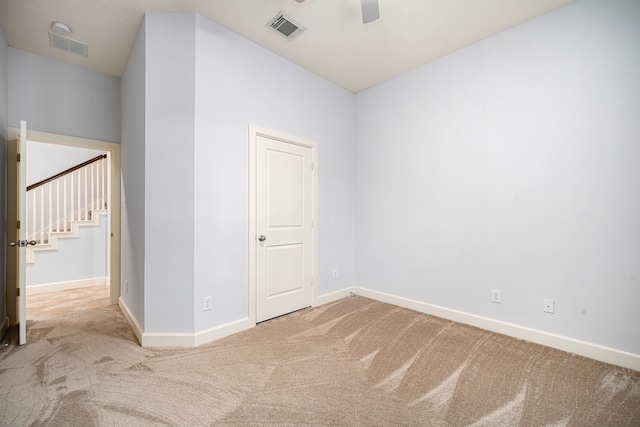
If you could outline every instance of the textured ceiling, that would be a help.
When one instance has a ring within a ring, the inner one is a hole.
[[[8,44],[12,47],[117,77],[121,75],[145,12],[196,12],[309,70],[353,92],[362,90],[501,31],[574,1],[564,0],[379,0],[380,20],[363,26],[359,0],[307,0],[301,4],[293,0],[0,0],[0,22]],[[69,37],[89,44],[89,57],[85,58],[49,46],[48,33],[52,21],[63,21],[74,30]],[[291,42],[267,27],[266,23],[282,9],[308,30]]]

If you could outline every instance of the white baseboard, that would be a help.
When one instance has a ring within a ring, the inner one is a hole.
[[[222,325],[199,332],[195,333],[142,333],[142,347],[167,347],[171,348],[180,347],[193,347],[205,344],[230,335],[237,333],[255,326],[256,325],[247,318]]]
[[[232,322],[195,333],[142,333],[142,347],[193,347],[205,344],[245,330],[254,327],[255,323],[250,321],[248,317],[237,321]]]
[[[118,306],[126,320],[131,327],[139,343],[142,344],[143,329],[137,321],[121,297],[118,300]]]
[[[93,286],[105,285],[109,285],[109,278],[105,277],[96,277],[98,278],[83,279],[71,281],[59,282],[37,285],[26,286],[26,295],[38,294],[57,291],[74,289]]]
[[[353,294],[446,319],[557,349],[607,363],[635,370],[640,372],[640,355],[635,354],[534,329],[426,303],[360,287],[351,287],[317,297],[313,306],[317,306],[339,300]],[[119,305],[125,317],[133,329],[139,342],[144,347],[193,347],[205,344],[216,340],[254,327],[255,323],[246,318],[195,333],[146,333],[145,334],[120,297]]]
[[[187,348],[202,345],[233,334],[237,333],[255,326],[248,318],[242,319],[195,333],[145,333],[142,328],[133,315],[122,298],[119,298],[118,305],[125,318],[131,327],[138,341],[142,347],[151,348]]]
[[[353,287],[349,287],[341,290],[319,296],[315,300],[313,306],[317,306],[333,302],[352,295],[353,291]]]
[[[184,333],[185,334],[177,333],[143,333],[142,337],[141,346],[147,348],[187,348],[194,347],[193,340],[194,342],[194,334]]]
[[[119,305],[123,314],[132,328],[142,347],[157,348],[163,347],[167,348],[194,347],[209,343],[214,341],[254,327],[256,323],[247,318],[242,319],[195,333],[145,333],[133,316],[122,299],[120,297]],[[316,306],[332,302],[351,295],[353,288],[348,288],[317,297],[313,305]]]
[[[255,322],[251,322],[249,318],[245,318],[239,320],[205,330],[194,334],[194,346],[197,346],[211,342],[234,334],[255,327]]]
[[[10,321],[9,317],[7,315],[0,326],[0,338],[1,340],[4,336],[9,327]]]
[[[353,287],[352,292],[357,295],[406,308],[461,323],[546,346],[611,364],[635,370],[640,372],[640,355],[626,352],[619,350],[550,333],[467,313],[413,300],[359,287]]]

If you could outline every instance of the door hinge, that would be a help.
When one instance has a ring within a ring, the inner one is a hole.
[[[314,221],[315,220],[311,219],[311,228],[314,228]]]
[[[314,162],[311,162],[311,170],[314,170]]]
[[[17,229],[20,229],[21,228],[21,224],[19,219],[17,222]]]
[[[315,286],[314,285],[314,281],[313,278],[310,279],[311,287]]]
[[[18,298],[21,294],[21,288],[17,287],[19,288],[16,288],[16,295]]]
[[[20,153],[17,153],[17,162],[20,162],[21,161],[21,157]]]

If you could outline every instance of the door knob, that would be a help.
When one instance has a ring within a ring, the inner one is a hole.
[[[20,240],[16,241],[11,241],[9,242],[9,246],[14,247],[25,247],[29,245],[35,246],[38,243],[34,240],[29,241],[25,240]]]
[[[262,242],[266,240],[266,237],[264,235],[260,235],[258,238],[258,240]]]

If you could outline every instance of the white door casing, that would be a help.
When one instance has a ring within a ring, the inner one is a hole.
[[[317,175],[316,160],[317,150],[315,143],[275,132],[251,127],[250,132],[250,315],[254,322],[263,321],[313,305],[315,295],[317,227],[314,223],[317,210]]]

